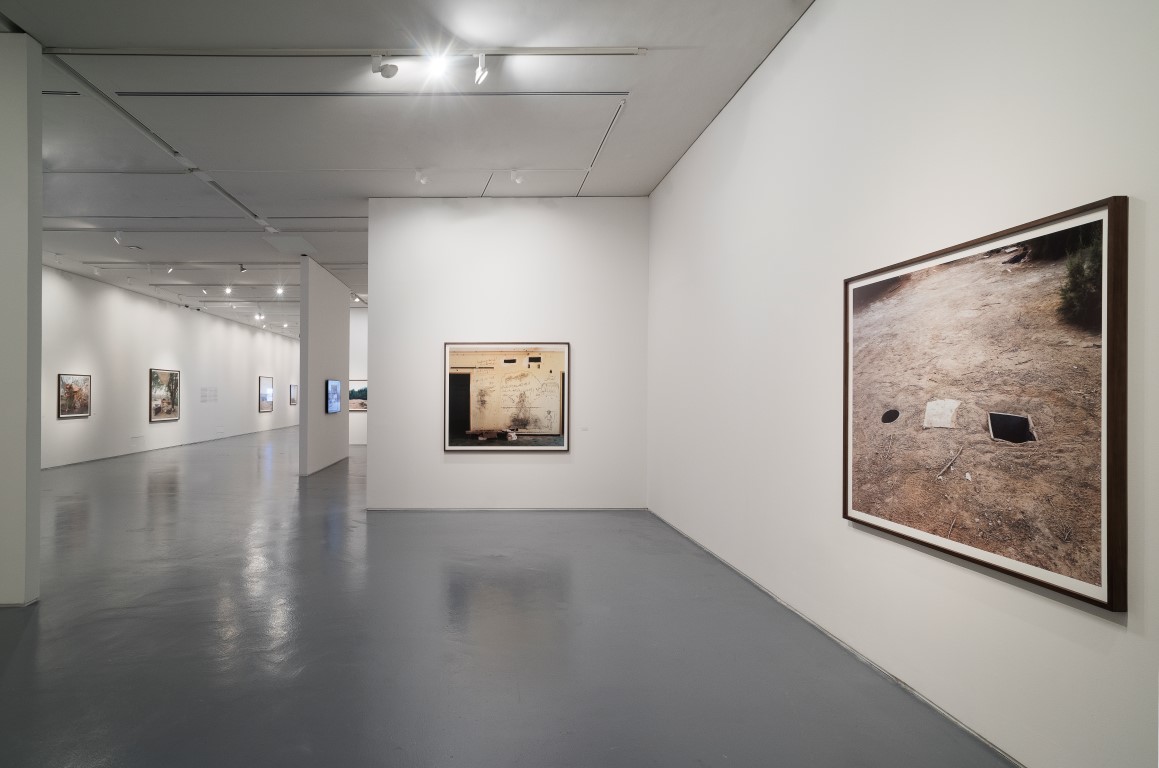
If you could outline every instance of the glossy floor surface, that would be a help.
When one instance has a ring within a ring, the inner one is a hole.
[[[38,607],[0,611],[0,766],[142,766],[422,766],[426,767],[677,766],[1006,766],[1002,758],[645,512],[364,512],[365,452],[299,482],[295,428],[49,470],[43,473],[43,590]]]

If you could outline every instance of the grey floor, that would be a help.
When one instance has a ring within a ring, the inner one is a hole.
[[[646,512],[365,512],[365,452],[301,482],[295,475],[297,430],[289,429],[49,470],[43,473],[43,590],[38,607],[0,611],[0,766],[427,766],[631,766],[1009,766],[980,741],[883,677]]]

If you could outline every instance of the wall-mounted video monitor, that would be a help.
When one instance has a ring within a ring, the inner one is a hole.
[[[342,382],[339,380],[326,379],[326,413],[331,414],[341,412],[341,392]]]

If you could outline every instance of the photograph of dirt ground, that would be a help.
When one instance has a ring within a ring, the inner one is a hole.
[[[852,509],[1091,584],[1101,585],[1102,275],[1103,221],[1096,221],[853,288],[848,369],[851,403]]]

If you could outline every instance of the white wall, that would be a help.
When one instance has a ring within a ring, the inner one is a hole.
[[[1151,0],[1113,3],[890,0],[818,0],[653,194],[650,262],[648,503],[652,510],[1030,767],[1155,766],[1159,645],[1159,409],[1153,395],[1159,388],[1159,270],[1153,266],[1159,219],[1150,214],[1159,203],[1159,102],[1151,94],[1159,76],[1159,5]],[[842,280],[857,274],[1115,194],[1130,195],[1129,613],[1112,616],[842,521]],[[689,403],[718,403],[718,439],[691,439],[683,415]],[[721,361],[737,361],[736,375],[723,376],[718,366],[686,366],[690,350],[707,350]]]
[[[372,508],[642,507],[644,503],[644,412],[647,270],[647,199],[569,199],[370,200],[369,282],[375,306],[370,318],[369,378],[373,401],[368,411],[368,506]],[[571,342],[570,452],[564,453],[443,453],[444,342]]]
[[[368,380],[368,310],[364,308],[350,309],[350,331],[349,380]],[[349,419],[349,444],[365,445],[367,441],[367,420],[368,412],[350,412]]]
[[[349,456],[349,421],[346,409],[347,401],[346,379],[349,369],[349,288],[308,256],[301,256],[301,380],[300,399],[299,471],[304,477]],[[342,401],[341,412],[334,414],[325,413],[325,382],[329,379],[341,380]]]
[[[43,268],[43,360],[41,365],[43,468],[295,425],[300,406],[288,406],[289,383],[298,383],[298,344],[295,340],[194,311],[56,269]],[[181,370],[181,417],[175,422],[149,422],[149,368]],[[57,375],[61,373],[91,375],[91,414],[88,418],[57,419]],[[275,391],[274,411],[258,413],[258,379],[260,375],[274,376]],[[202,388],[216,389],[216,402],[206,390],[206,402],[202,402]]]
[[[39,598],[39,534],[40,530],[39,475],[40,433],[37,415],[40,411],[40,277],[42,176],[41,171],[41,48],[35,41],[23,34],[0,34],[0,141],[0,262],[5,269],[0,285],[0,388],[7,405],[0,413],[0,495],[0,605],[25,605]]]

